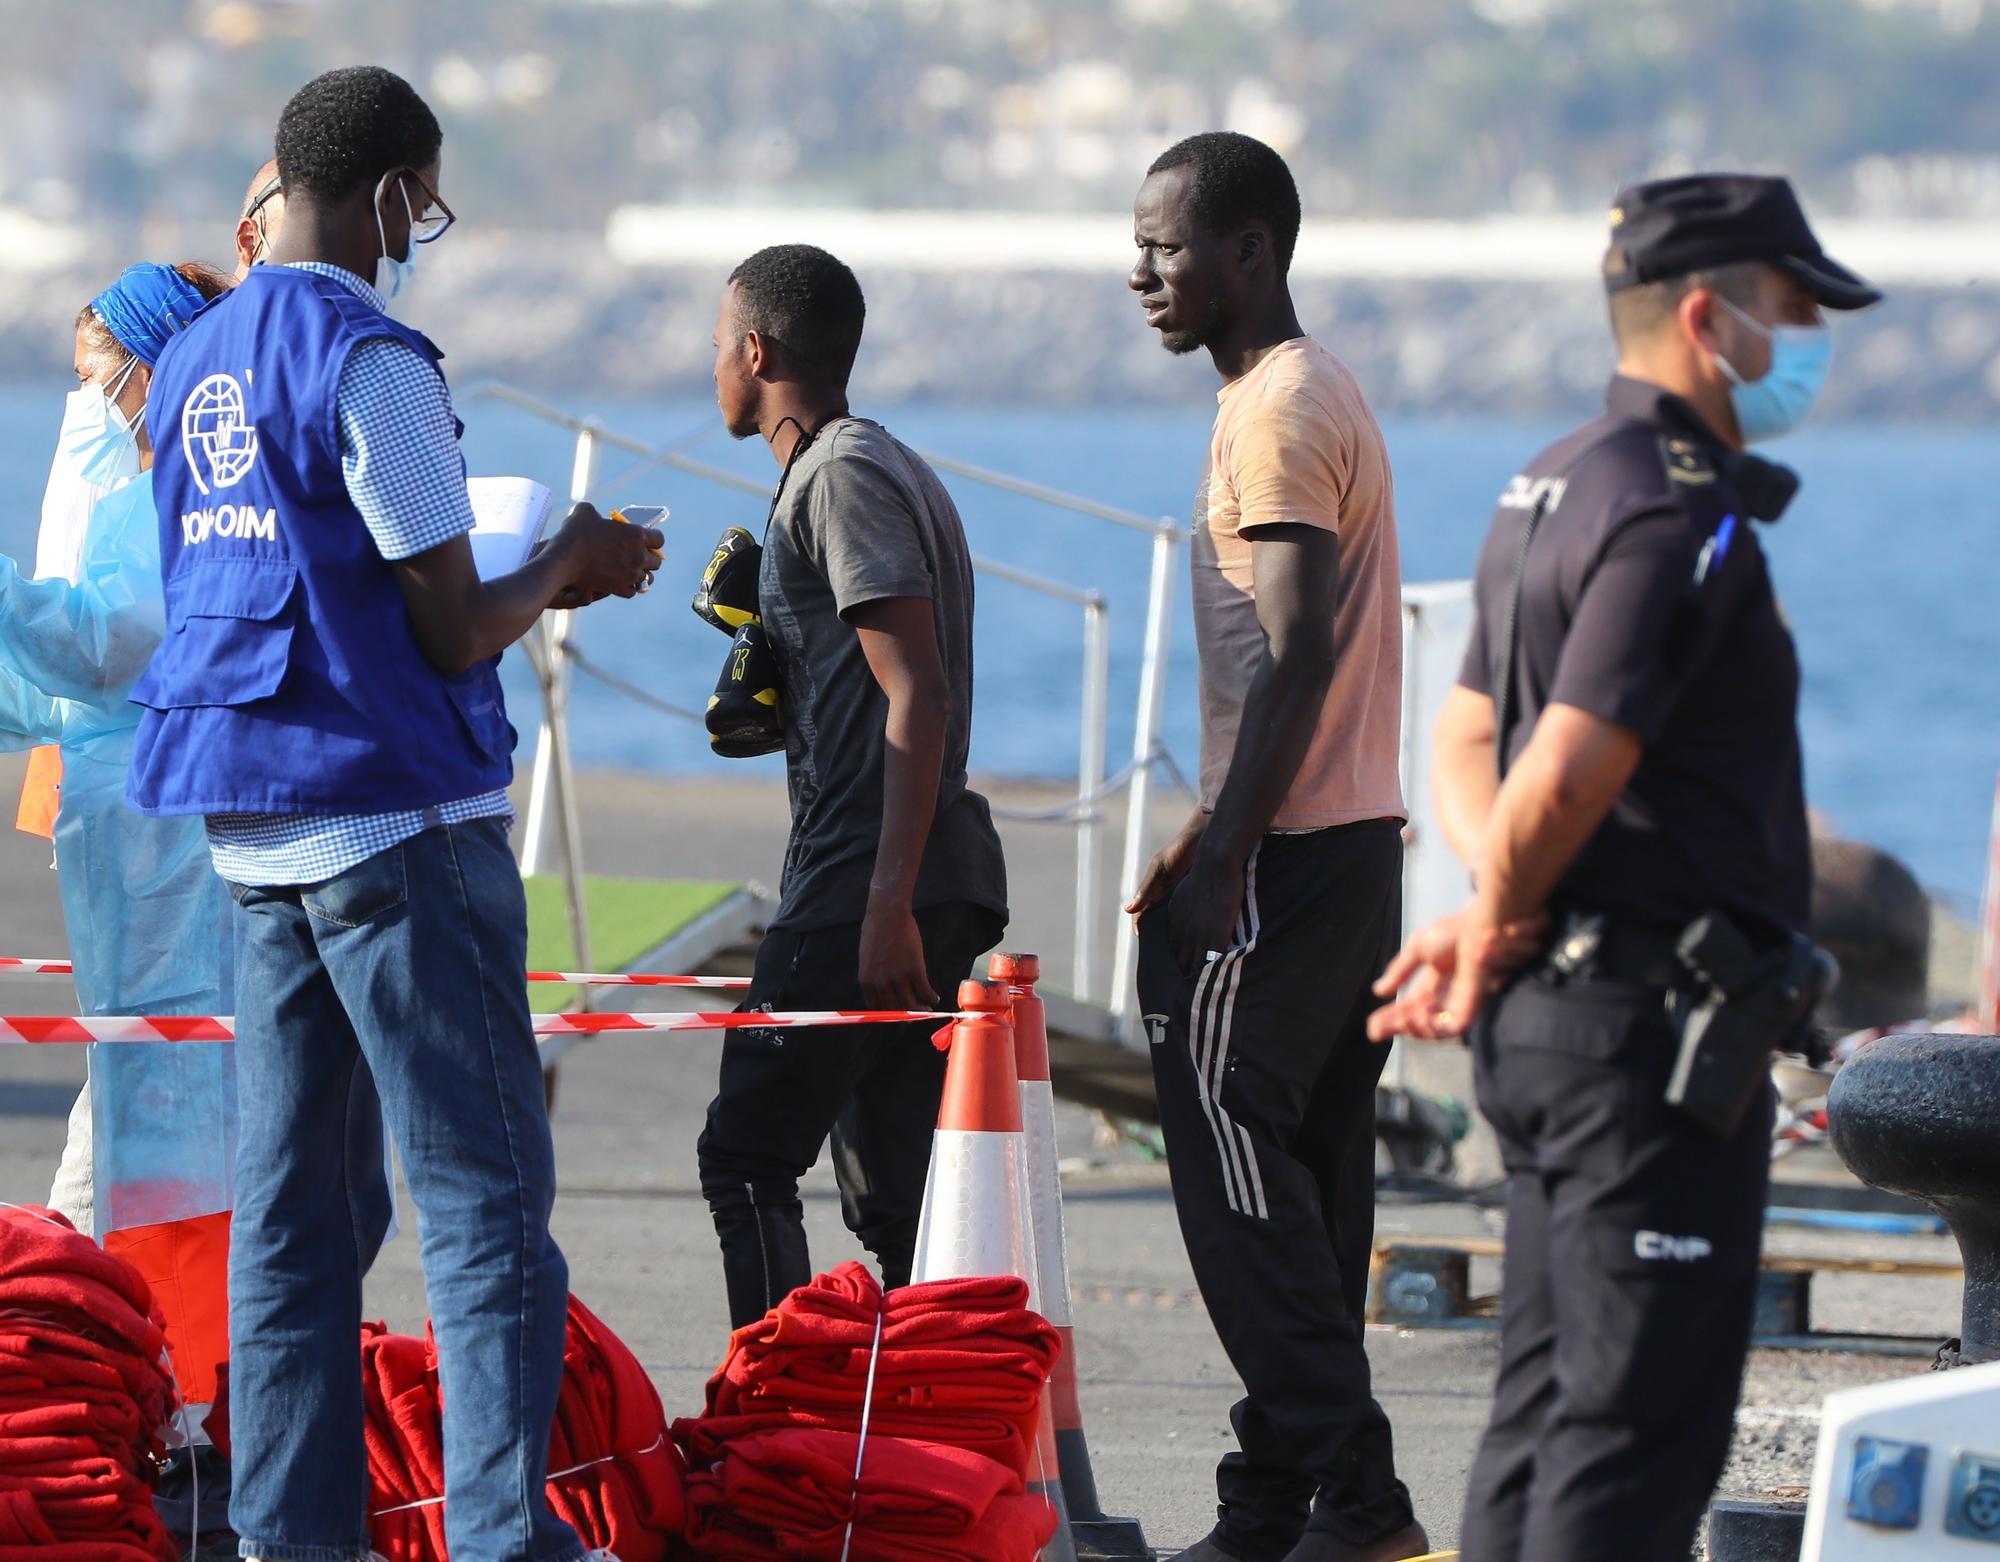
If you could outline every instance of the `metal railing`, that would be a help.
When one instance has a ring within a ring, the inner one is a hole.
[[[1134,887],[1146,863],[1154,770],[1179,777],[1160,740],[1182,527],[1170,517],[1151,518],[930,452],[918,452],[939,472],[1152,537],[1151,566],[1130,763],[1108,778],[1110,649],[1109,604],[1101,591],[1049,579],[1006,563],[974,555],[975,572],[1079,608],[1083,629],[1076,795],[1056,807],[1032,810],[994,807],[996,815],[1026,823],[1067,824],[1075,834],[1076,872],[1073,986],[1076,997],[1106,1007],[1122,1020],[1129,1018],[1136,961],[1135,937],[1129,918],[1119,917],[1108,982],[1102,970],[1104,803],[1123,790],[1128,802],[1118,886]],[[553,844],[561,844],[570,921],[581,968],[592,969],[575,779],[568,732],[568,703],[573,676],[581,672],[662,714],[700,725],[701,715],[658,697],[593,662],[576,643],[569,610],[549,611],[523,643],[543,700],[523,833],[522,872],[541,872]],[[568,496],[574,503],[660,467],[768,500],[769,486],[684,454],[684,441],[659,446],[615,432],[594,417],[571,414],[503,381],[483,380],[462,390],[460,398],[495,400],[575,434]],[[597,458],[605,446],[639,457],[637,463],[599,484]]]

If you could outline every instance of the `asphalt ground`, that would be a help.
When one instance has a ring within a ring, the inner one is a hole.
[[[1109,1510],[1141,1518],[1150,1541],[1163,1548],[1196,1540],[1212,1518],[1212,1465],[1228,1447],[1227,1410],[1238,1392],[1193,1286],[1162,1167],[1134,1160],[1124,1148],[1092,1154],[1095,1124],[1088,1114],[1065,1108],[1058,1131],[1070,1161],[1065,1193],[1083,1406],[1100,1489]],[[728,1333],[714,1239],[698,1187],[692,1147],[715,1076],[715,1041],[671,1036],[594,1041],[566,1059],[554,1122],[562,1184],[554,1220],[576,1291],[629,1342],[656,1381],[670,1414],[693,1414]],[[1492,1334],[1372,1329],[1369,1336],[1379,1395],[1396,1428],[1401,1469],[1436,1542],[1453,1541],[1469,1462],[1485,1416],[1496,1351]],[[1921,1361],[1815,1352],[1757,1351],[1750,1370],[1728,1489],[1760,1491],[1807,1482],[1820,1399],[1827,1391],[1921,1370]],[[74,1048],[7,1049],[0,1059],[0,1198],[18,1202],[44,1197],[83,1060]],[[1819,1281],[1815,1321],[1829,1328],[1952,1333],[1958,1295],[1951,1281],[1840,1276]],[[402,1204],[405,1233],[388,1247],[367,1284],[366,1313],[402,1330],[420,1330],[425,1314],[412,1211]],[[1380,1210],[1378,1230],[1397,1235],[1480,1235],[1499,1229],[1488,1213],[1462,1205],[1389,1205]],[[806,1201],[816,1263],[823,1267],[860,1253],[842,1227],[831,1177],[822,1167],[809,1182]],[[1944,1239],[1882,1238],[1837,1243],[1823,1234],[1778,1233],[1772,1243],[1797,1251],[1847,1250],[1930,1258],[1947,1251]],[[1495,1281],[1476,1265],[1475,1288]]]
[[[1125,1144],[1099,1148],[1096,1119],[1067,1107],[1059,1118],[1083,1405],[1100,1488],[1109,1511],[1137,1516],[1162,1551],[1193,1542],[1212,1522],[1212,1465],[1229,1444],[1226,1413],[1238,1390],[1194,1289],[1162,1167]],[[565,1060],[554,1121],[561,1181],[555,1223],[578,1293],[628,1340],[655,1379],[670,1414],[693,1414],[727,1336],[715,1238],[698,1190],[693,1147],[715,1076],[717,1042],[708,1036],[614,1037],[585,1044]],[[1454,1541],[1467,1470],[1487,1408],[1496,1348],[1492,1334],[1376,1330],[1369,1331],[1378,1392],[1396,1427],[1401,1469],[1436,1544]],[[772,874],[776,864],[730,857],[732,835],[770,828],[771,798],[610,777],[586,790],[595,865],[616,861],[623,872]],[[1923,1360],[1825,1352],[1754,1352],[1726,1490],[1761,1491],[1807,1482],[1821,1398],[1829,1391],[1924,1370]],[[45,1196],[84,1061],[78,1048],[0,1046],[0,1200],[37,1202]],[[1817,1281],[1814,1322],[1822,1327],[1942,1337],[1955,1332],[1959,1289],[1953,1280],[1838,1275]],[[10,832],[0,839],[0,954],[60,954],[65,946],[45,847]],[[369,1276],[365,1313],[416,1331],[425,1314],[412,1211],[403,1203],[404,1230]],[[1377,1229],[1393,1235],[1483,1235],[1499,1230],[1496,1215],[1469,1204],[1383,1204]],[[1948,1239],[1773,1232],[1771,1245],[1785,1250],[1931,1259],[1953,1254]],[[805,1194],[816,1262],[824,1268],[859,1251],[841,1227],[831,1177],[822,1166]],[[74,1002],[66,981],[0,976],[0,1013],[66,1013]],[[1061,874],[1065,852],[1041,842],[1015,854],[1017,891]],[[16,766],[0,763],[0,795],[10,796]],[[1476,1264],[1475,1290],[1498,1284]]]

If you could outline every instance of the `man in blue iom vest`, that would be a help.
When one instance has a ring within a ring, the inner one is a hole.
[[[288,218],[272,259],[196,319],[158,362],[150,396],[168,633],[133,698],[143,707],[128,797],[145,814],[203,814],[212,854],[236,904],[240,1135],[231,1269],[232,1526],[262,1562],[336,1562],[370,1553],[357,1335],[362,1297],[343,1146],[350,1079],[371,1072],[419,1211],[425,1277],[441,1362],[448,1546],[480,1562],[572,1562],[584,1548],[544,1504],[545,1460],[562,1367],[568,1270],[549,1232],[554,1160],[527,1000],[524,898],[507,842],[512,745],[496,660],[549,606],[641,591],[662,538],[577,507],[541,554],[512,576],[481,581],[466,536],[473,524],[450,400],[433,344],[384,312],[452,215],[439,197],[441,130],[410,85],[385,70],[356,67],[317,77],[286,105],[275,138]]]

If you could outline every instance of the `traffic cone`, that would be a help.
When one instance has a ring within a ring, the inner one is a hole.
[[[1013,1274],[1027,1282],[1030,1309],[1042,1311],[1029,1192],[1027,1155],[1008,988],[995,982],[966,981],[958,991],[958,1010],[974,1017],[959,1019],[939,1037],[949,1061],[916,1245],[913,1282]],[[1035,1458],[1027,1488],[1051,1502],[1059,1519],[1053,1536],[1040,1554],[1044,1562],[1078,1562],[1066,1509],[1053,1430],[1052,1392],[1045,1384]]]
[[[1045,1007],[1035,988],[1041,974],[1037,955],[1000,953],[991,956],[988,975],[1010,992],[1023,1127],[1026,1145],[1030,1209],[1042,1313],[1057,1329],[1063,1345],[1052,1379],[1053,1440],[1073,1541],[1082,1560],[1152,1557],[1138,1520],[1108,1517],[1102,1510],[1083,1426],[1075,1356],[1075,1334],[1068,1271]]]

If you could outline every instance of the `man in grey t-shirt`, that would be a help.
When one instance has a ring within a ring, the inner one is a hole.
[[[929,1008],[951,994],[1006,928],[1005,866],[986,802],[966,784],[972,689],[972,574],[962,522],[932,469],[879,426],[848,413],[845,385],[860,341],[865,305],[853,274],[833,256],[808,246],[780,246],[752,256],[730,276],[716,330],[718,399],[731,434],[764,437],[783,472],[763,546],[759,596],[765,632],[777,664],[792,814],[779,909],[760,951],[746,1008]],[[797,1185],[831,1134],[845,1217],[894,1287],[908,1282],[945,1062],[924,1025],[733,1033],[725,1042],[719,1088],[698,1146],[702,1180],[720,1238],[733,1327],[751,1323],[812,1276]]]

